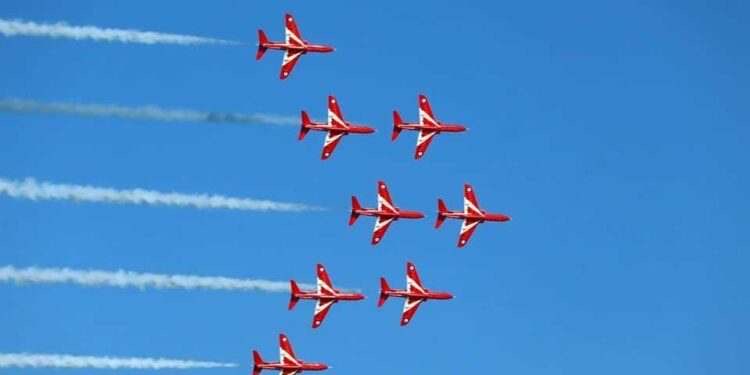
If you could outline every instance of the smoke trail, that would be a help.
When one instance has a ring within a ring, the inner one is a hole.
[[[62,102],[42,102],[13,98],[0,99],[0,111],[31,113],[51,113],[68,114],[89,117],[112,117],[129,119],[162,121],[167,122],[193,122],[216,123],[288,125],[297,125],[299,120],[293,117],[264,114],[252,114],[213,112],[206,112],[187,109],[167,109],[149,105],[150,106],[129,107],[114,105],[66,103]]]
[[[229,197],[218,195],[170,193],[139,189],[125,190],[81,185],[55,184],[44,182],[38,182],[31,177],[21,181],[8,180],[0,177],[0,194],[5,194],[11,197],[35,200],[68,200],[125,204],[152,205],[161,205],[185,207],[239,210],[260,211],[264,212],[273,211],[287,212],[320,211],[321,208],[302,204]]]
[[[232,363],[227,363],[156,358],[78,356],[62,354],[41,354],[19,353],[0,353],[0,368],[17,367],[30,367],[37,368],[42,367],[65,368],[85,368],[108,369],[149,369],[153,370],[164,369],[222,368],[238,366]]]
[[[89,39],[96,41],[146,44],[150,45],[157,44],[198,45],[204,44],[225,45],[240,45],[240,43],[232,41],[188,35],[173,34],[126,29],[101,28],[94,26],[73,26],[63,22],[53,23],[38,23],[16,19],[12,20],[0,19],[0,34],[7,36],[21,36],[63,38],[79,40]]]
[[[254,291],[288,293],[290,288],[288,282],[273,281],[252,279],[241,279],[222,277],[209,277],[185,275],[173,275],[142,273],[120,270],[114,272],[97,270],[76,270],[65,268],[41,268],[33,267],[21,269],[10,266],[0,267],[0,282],[31,283],[70,283],[94,287],[105,286],[125,288],[130,287],[143,289],[147,288],[166,289],[198,289],[244,291]],[[315,285],[299,284],[303,289],[316,289]]]

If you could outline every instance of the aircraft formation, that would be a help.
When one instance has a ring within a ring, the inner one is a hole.
[[[335,288],[324,265],[316,264],[317,285],[315,290],[302,290],[295,281],[290,279],[290,297],[288,309],[292,310],[300,300],[314,300],[315,304],[311,325],[314,330],[321,327],[333,305],[343,301],[360,301],[366,298],[359,292],[343,291]],[[328,98],[327,122],[323,123],[314,122],[306,111],[301,111],[301,124],[298,139],[302,141],[310,131],[326,132],[321,155],[322,160],[329,159],[343,137],[352,134],[372,134],[376,129],[368,125],[346,122],[337,98],[330,94]],[[426,216],[420,211],[403,209],[395,205],[385,182],[377,181],[377,205],[373,208],[363,207],[356,196],[351,196],[351,209],[348,224],[353,226],[360,216],[370,216],[376,218],[370,244],[375,245],[380,243],[392,223],[401,219],[419,220]],[[465,125],[439,122],[434,114],[427,96],[420,94],[418,98],[418,121],[412,123],[404,121],[397,110],[393,111],[393,124],[391,140],[395,141],[403,130],[418,132],[414,159],[422,159],[435,136],[442,133],[458,133],[467,131]],[[469,184],[465,184],[463,190],[463,210],[449,210],[443,199],[437,198],[437,213],[435,228],[439,229],[448,218],[462,221],[457,244],[459,248],[466,246],[479,224],[487,222],[506,222],[511,220],[510,216],[500,213],[490,213],[480,207],[474,188]],[[311,43],[303,39],[293,16],[287,12],[285,16],[285,42],[271,42],[262,29],[257,31],[259,38],[256,59],[260,60],[268,49],[285,51],[279,78],[283,80],[288,79],[300,57],[308,53],[329,53],[335,50],[332,46]],[[392,289],[385,278],[381,277],[377,306],[382,307],[390,297],[405,299],[400,320],[400,326],[406,326],[412,321],[420,305],[427,301],[452,299],[453,295],[449,292],[428,290],[422,283],[415,265],[407,261],[406,268],[406,289]],[[288,337],[282,332],[279,336],[280,361],[275,363],[265,362],[257,351],[253,351],[253,375],[259,375],[262,370],[279,370],[281,375],[293,375],[306,371],[321,371],[330,368],[326,364],[302,361],[295,355]]]

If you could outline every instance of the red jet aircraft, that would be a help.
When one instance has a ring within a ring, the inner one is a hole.
[[[511,217],[503,214],[498,214],[488,213],[480,208],[474,190],[470,184],[464,184],[464,211],[449,211],[442,199],[438,199],[438,214],[435,228],[439,228],[446,218],[463,219],[458,242],[458,247],[462,247],[466,245],[478,225],[486,221],[499,222],[505,222],[511,220]]]
[[[301,115],[302,123],[298,139],[302,140],[310,130],[321,131],[327,132],[321,156],[323,160],[328,159],[332,154],[342,137],[349,134],[369,134],[375,131],[373,128],[367,126],[354,124],[346,122],[340,109],[337,101],[334,96],[328,96],[328,119],[327,123],[315,123],[311,121],[309,116],[305,111],[301,111]]]
[[[434,292],[424,288],[421,282],[415,266],[411,262],[407,262],[406,271],[407,275],[406,278],[407,290],[394,290],[390,288],[385,278],[381,277],[380,281],[381,285],[380,298],[379,296],[378,307],[381,307],[386,301],[389,296],[405,298],[405,302],[401,319],[401,326],[407,325],[412,319],[421,303],[430,300],[445,300],[454,298],[452,294],[445,292]]]
[[[393,115],[394,125],[392,135],[392,140],[396,140],[402,130],[410,130],[419,131],[414,159],[419,159],[424,156],[433,138],[442,132],[462,132],[468,129],[462,125],[442,123],[437,120],[433,114],[428,100],[425,95],[419,95],[418,101],[419,107],[419,123],[405,123],[401,118],[399,113],[394,110]]]
[[[376,209],[361,207],[356,196],[352,196],[352,207],[349,221],[349,225],[353,225],[360,215],[369,216],[375,216],[376,220],[371,243],[375,245],[381,241],[387,230],[392,222],[399,219],[420,219],[425,216],[420,212],[403,210],[394,205],[386,185],[383,181],[378,181],[378,203]]]
[[[287,13],[285,16],[285,42],[273,42],[269,40],[262,29],[258,29],[259,40],[256,60],[260,60],[268,49],[283,50],[285,53],[280,74],[280,79],[284,80],[290,75],[299,58],[303,55],[309,52],[326,53],[334,51],[333,47],[325,45],[312,44],[302,38],[293,16]]]
[[[280,362],[274,363],[264,362],[260,355],[257,351],[253,351],[254,364],[253,369],[253,375],[260,375],[261,371],[265,369],[270,370],[279,370],[281,375],[294,375],[306,371],[320,371],[328,369],[328,365],[321,363],[312,363],[304,362],[296,357],[294,353],[290,342],[284,334],[279,334],[280,358]]]
[[[300,289],[294,280],[290,280],[291,288],[291,298],[289,304],[289,310],[292,310],[300,299],[309,299],[317,301],[313,318],[312,328],[317,328],[321,326],[326,316],[332,305],[340,301],[355,301],[364,299],[366,297],[359,293],[344,293],[334,288],[325,268],[322,264],[318,264],[316,269],[317,271],[317,291],[305,291]]]

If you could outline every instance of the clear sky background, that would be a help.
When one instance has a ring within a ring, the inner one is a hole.
[[[750,371],[748,286],[749,94],[748,2],[739,1],[319,2],[2,1],[0,18],[170,32],[242,41],[248,46],[156,46],[0,36],[0,96],[47,101],[144,105],[296,116],[301,108],[322,120],[328,93],[337,95],[347,119],[376,126],[376,135],[346,137],[330,161],[320,162],[321,133],[297,142],[297,127],[189,124],[0,113],[0,176],[103,186],[221,194],[307,203],[329,208],[315,213],[267,213],[23,200],[0,196],[0,264],[214,275],[312,282],[317,261],[326,264],[336,285],[363,289],[367,301],[335,305],[322,329],[311,330],[312,303],[303,303],[288,313],[286,294],[93,288],[65,285],[0,285],[0,352],[189,358],[240,363],[236,369],[168,371],[162,373],[243,374],[250,370],[250,349],[275,359],[278,332],[288,333],[300,358],[329,362],[332,374],[488,372],[510,374],[746,374]],[[335,54],[304,56],[289,81],[277,80],[282,54],[269,52],[262,62],[254,62],[256,30],[260,26],[276,41],[283,36],[283,12],[294,13],[305,39],[336,45]],[[397,205],[428,212],[426,220],[396,222],[379,247],[369,245],[372,220],[365,217],[352,228],[345,226],[351,193],[374,205],[377,179],[387,180]],[[411,325],[399,327],[401,301],[389,301],[383,309],[375,308],[379,275],[403,288],[405,261],[414,260],[427,287],[452,291],[457,299],[423,305]],[[438,231],[432,228],[437,197],[458,209],[464,182],[472,183],[484,208],[512,215],[512,223],[482,225],[464,251],[455,248],[459,224],[453,220]],[[438,119],[467,124],[469,133],[438,136],[423,160],[413,161],[415,133],[404,133],[396,143],[390,141],[391,111],[398,108],[406,119],[417,118],[416,96],[428,94]],[[93,374],[103,370],[0,369],[2,374]]]

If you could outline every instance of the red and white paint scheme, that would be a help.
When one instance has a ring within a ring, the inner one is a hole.
[[[288,308],[291,311],[300,299],[317,300],[311,328],[317,328],[321,326],[331,307],[336,303],[340,301],[355,301],[364,299],[366,297],[359,293],[346,293],[334,288],[325,268],[322,264],[317,264],[316,270],[317,274],[317,290],[311,291],[301,290],[293,279],[290,281],[291,287],[291,296]]]
[[[253,370],[253,375],[259,375],[262,370],[276,370],[280,371],[280,375],[294,375],[306,371],[321,371],[329,368],[326,364],[318,363],[305,362],[297,358],[294,353],[289,339],[282,333],[279,337],[280,361],[275,363],[271,362],[265,362],[257,351],[253,350],[253,357],[254,361]]]
[[[323,53],[328,53],[334,51],[333,47],[326,45],[312,44],[303,39],[296,24],[295,20],[291,14],[287,13],[285,16],[285,42],[274,42],[269,40],[262,29],[258,30],[259,41],[256,56],[256,60],[260,60],[268,49],[281,50],[285,51],[285,53],[279,78],[283,80],[289,77],[295,65],[300,57],[308,52]]]
[[[459,219],[463,220],[457,247],[464,247],[468,242],[478,225],[486,221],[497,222],[506,222],[511,220],[510,216],[503,214],[488,213],[480,208],[473,187],[468,184],[464,184],[464,211],[449,211],[442,199],[438,199],[438,214],[435,228],[439,228],[447,218]]]
[[[418,99],[419,111],[419,123],[407,123],[402,120],[398,111],[393,110],[393,119],[394,123],[392,135],[392,140],[395,141],[402,130],[409,130],[418,131],[417,143],[414,158],[419,159],[423,157],[434,137],[443,132],[463,132],[467,130],[466,126],[455,124],[441,123],[434,116],[427,98],[425,95],[419,95]]]
[[[351,134],[370,134],[376,130],[368,126],[349,123],[345,121],[337,100],[334,96],[328,96],[328,118],[327,123],[317,123],[313,122],[305,111],[301,111],[301,127],[298,139],[302,140],[310,130],[327,132],[321,156],[322,161],[328,159],[333,153],[340,140],[346,135]]]
[[[406,270],[406,290],[395,290],[390,288],[385,278],[381,277],[380,281],[381,287],[378,305],[380,307],[384,304],[389,297],[394,297],[405,298],[405,302],[401,319],[401,326],[407,325],[413,318],[420,304],[428,300],[445,300],[454,298],[452,294],[445,292],[436,292],[428,290],[423,286],[416,269],[413,263],[407,261]]]
[[[386,185],[383,181],[379,181],[377,194],[378,198],[377,208],[363,208],[360,204],[356,196],[352,196],[352,207],[349,221],[349,225],[353,225],[360,215],[376,217],[375,225],[372,238],[371,245],[377,245],[382,239],[392,222],[401,219],[420,219],[425,216],[422,212],[403,210],[394,205]]]

